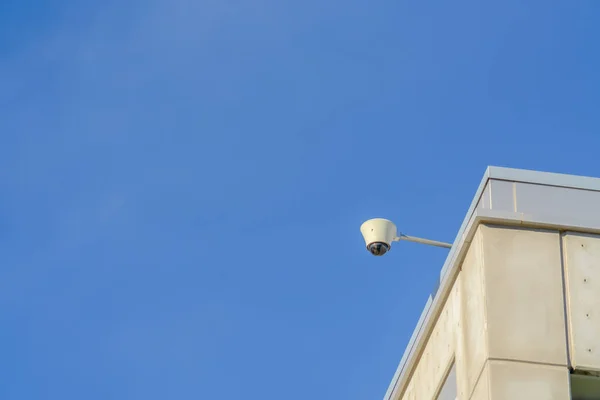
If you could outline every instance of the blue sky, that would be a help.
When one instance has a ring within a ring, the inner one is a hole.
[[[315,1],[228,0],[40,1],[0,1],[0,369],[0,399],[17,399],[367,399],[382,398],[443,263],[447,251],[408,243],[398,245],[382,259],[368,255],[358,229],[365,218],[389,217],[407,234],[452,242],[487,165],[495,165],[599,176],[600,88],[598,47],[600,2],[503,1],[499,2]]]

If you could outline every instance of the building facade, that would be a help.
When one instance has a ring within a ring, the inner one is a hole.
[[[523,170],[489,167],[486,172],[441,272],[439,286],[429,299],[385,396],[385,400],[583,400],[600,399],[600,268],[600,179]]]

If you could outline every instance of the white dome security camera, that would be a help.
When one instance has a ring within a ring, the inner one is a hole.
[[[397,229],[394,223],[386,219],[380,218],[374,218],[376,219],[371,219],[363,223],[360,228],[361,232],[366,243],[367,248],[370,253],[376,256],[382,256],[390,250],[392,241],[396,240],[397,234]]]
[[[452,244],[409,236],[402,234],[398,234],[396,226],[392,221],[381,218],[376,218],[365,221],[361,226],[360,230],[363,236],[368,251],[375,256],[382,256],[390,250],[392,242],[403,240],[440,247],[451,248]]]

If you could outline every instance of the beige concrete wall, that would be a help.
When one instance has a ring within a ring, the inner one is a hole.
[[[458,393],[460,399],[469,399],[481,374],[488,356],[485,314],[485,304],[486,294],[484,289],[482,231],[478,229],[467,252],[459,273],[460,283],[460,316],[456,326],[459,344],[456,361],[457,365]]]
[[[567,368],[542,364],[533,364],[514,361],[488,359],[485,364],[469,400],[570,400],[569,372]],[[458,400],[467,399],[459,396]]]
[[[483,248],[486,313],[486,320],[488,327],[488,349],[490,358],[531,362],[567,366],[566,327],[565,323],[560,236],[558,232],[528,230],[509,228],[481,226]]]
[[[558,231],[550,231],[488,226],[480,226],[483,263],[485,314],[488,359],[486,364],[488,396],[479,398],[495,400],[524,400],[528,399],[551,400],[569,400],[569,376],[561,252],[561,238]]]
[[[477,230],[464,259],[459,273],[448,298],[422,353],[402,399],[435,399],[450,367],[455,361],[459,400],[517,400],[521,399],[570,400],[568,359],[561,245],[561,236],[558,231],[547,231],[480,225]],[[600,272],[594,279],[600,291]],[[600,238],[594,243],[600,256]],[[600,314],[598,318],[600,331]]]
[[[600,371],[600,310],[600,236],[575,233],[565,233],[563,239],[567,296],[569,329],[571,362],[574,368],[595,371]]]
[[[402,399],[409,400],[434,399],[437,394],[440,390],[446,376],[451,367],[456,349],[456,323],[458,316],[458,304],[456,300],[459,296],[457,285],[451,291],[447,300],[421,356]]]
[[[489,360],[487,364],[489,371],[489,397],[484,397],[480,399],[503,400],[570,400],[569,373],[568,368],[543,364],[496,360]]]
[[[406,400],[413,400],[434,399],[439,392],[452,363],[456,363],[459,398],[463,398],[469,392],[469,388],[474,386],[478,376],[486,361],[486,347],[484,329],[484,304],[481,300],[484,295],[482,282],[481,246],[477,245],[468,250],[464,263],[466,271],[461,271],[456,279],[433,330],[421,355],[405,391],[401,399]],[[480,235],[478,231],[474,240],[479,240]],[[463,315],[469,315],[469,318],[463,318]]]

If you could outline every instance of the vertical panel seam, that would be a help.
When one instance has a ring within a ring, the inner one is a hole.
[[[566,269],[567,262],[566,257],[567,249],[566,251],[564,238],[565,232],[563,231],[559,231],[559,242],[562,283],[563,300],[564,318],[564,328],[565,330],[567,365],[571,371],[573,368],[571,358],[572,349],[571,348],[571,330],[569,314],[568,285],[567,286],[568,275]]]

